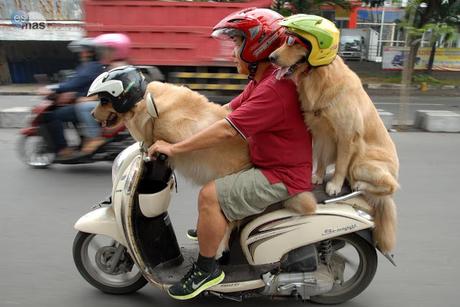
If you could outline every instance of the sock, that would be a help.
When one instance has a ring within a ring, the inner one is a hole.
[[[214,257],[205,257],[200,254],[199,255],[197,261],[197,266],[202,270],[208,273],[210,273],[214,271],[216,267],[217,264]]]

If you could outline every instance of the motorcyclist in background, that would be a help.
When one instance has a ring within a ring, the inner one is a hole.
[[[57,103],[63,105],[47,115],[46,120],[50,133],[55,145],[56,159],[67,159],[72,157],[74,153],[68,145],[64,135],[64,122],[69,122],[78,123],[78,118],[76,112],[75,103],[81,97],[85,97],[90,86],[93,80],[104,71],[104,67],[98,59],[98,55],[96,51],[97,47],[92,39],[84,38],[83,39],[71,42],[68,47],[71,52],[78,53],[81,64],[76,68],[76,72],[72,77],[52,88],[46,87],[39,89],[38,94],[45,96],[49,96],[53,93],[60,94]]]
[[[92,40],[97,48],[97,53],[101,63],[105,66],[105,70],[109,70],[121,66],[127,65],[129,64],[127,60],[131,44],[129,37],[123,34],[117,33],[101,34]],[[106,141],[101,136],[101,128],[99,123],[92,117],[91,112],[98,103],[97,97],[81,97],[75,107],[75,111],[83,129],[83,133],[86,140],[81,149],[82,153],[90,153],[94,151]]]

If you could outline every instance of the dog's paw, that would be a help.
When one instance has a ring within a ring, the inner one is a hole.
[[[352,188],[353,191],[361,191],[366,190],[367,184],[366,182],[361,181],[357,181],[353,183]]]
[[[323,184],[323,177],[320,176],[316,174],[313,174],[312,178],[312,182],[313,184],[318,185]]]
[[[326,185],[326,193],[330,196],[334,196],[339,194],[342,188],[342,185],[335,184],[333,181],[329,181]]]

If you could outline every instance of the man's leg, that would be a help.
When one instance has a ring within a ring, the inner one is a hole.
[[[55,133],[59,141],[60,146],[60,151],[58,152],[58,156],[60,155],[64,158],[68,158],[72,156],[73,151],[68,147],[67,141],[65,137],[64,131],[64,127],[63,122],[72,122],[75,126],[78,121],[76,114],[75,107],[74,103],[70,105],[66,105],[57,109],[55,112],[56,116],[56,127],[57,129]]]
[[[199,212],[198,223],[198,239],[200,250],[200,255],[214,258],[218,248],[225,234],[227,226],[227,221],[221,210],[218,200],[215,182],[209,183],[202,188],[199,194],[198,201]]]
[[[198,199],[199,214],[198,223],[198,237],[200,249],[200,253],[197,262],[183,279],[169,288],[168,293],[174,298],[183,300],[192,298],[209,288],[222,282],[225,276],[224,272],[220,269],[216,262],[215,257],[219,245],[225,234],[227,223],[225,216],[221,212],[217,196],[215,182],[207,183],[201,190]]]
[[[101,128],[98,122],[94,118],[91,114],[91,112],[96,106],[98,102],[96,101],[83,101],[85,102],[80,102],[75,105],[75,109],[76,113],[78,119],[81,124],[83,133],[85,137],[85,142],[82,147],[81,151],[85,153],[92,153],[102,145],[106,142],[101,136]]]
[[[75,112],[75,109],[73,105],[69,105],[67,106],[60,107],[55,110],[46,116],[46,120],[48,124],[48,128],[54,142],[56,152],[58,153],[63,150],[67,149],[67,143],[64,134],[64,129],[63,122],[76,122],[77,120]]]

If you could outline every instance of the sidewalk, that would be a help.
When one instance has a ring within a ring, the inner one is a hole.
[[[36,95],[37,90],[41,87],[45,85],[42,84],[11,84],[7,85],[0,85],[0,95]]]

